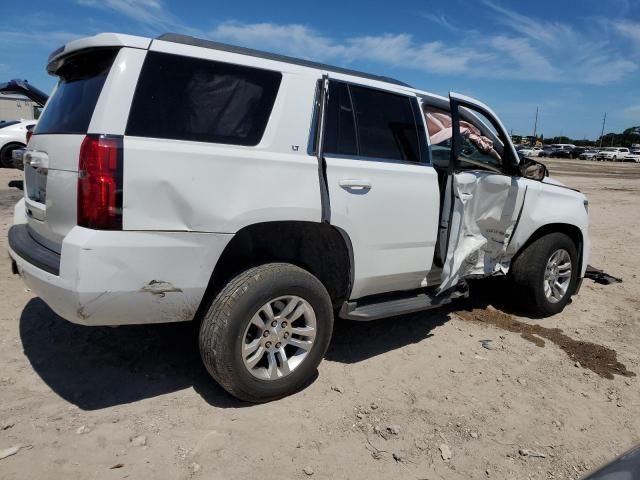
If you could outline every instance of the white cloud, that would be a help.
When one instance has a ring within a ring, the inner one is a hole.
[[[640,47],[640,22],[634,22],[626,20],[621,21],[613,22],[613,26],[616,31],[631,40],[635,43],[637,47]]]
[[[310,59],[322,58],[326,59],[339,57],[345,55],[346,49],[332,40],[303,25],[294,24],[282,25],[270,23],[259,23],[249,24],[237,22],[226,22],[217,26],[208,36],[215,39],[243,45],[272,50],[287,54]]]
[[[367,61],[397,68],[406,68],[430,73],[453,74],[465,73],[476,77],[517,79],[549,82],[603,84],[614,82],[637,70],[637,65],[630,60],[617,57],[605,44],[584,38],[569,26],[557,23],[541,24],[496,5],[486,0],[486,4],[500,13],[513,32],[481,36],[475,31],[448,44],[440,41],[419,42],[411,35],[403,33],[337,38],[332,38],[304,25],[290,24],[225,22],[215,27],[208,36],[215,39],[310,59],[348,64],[358,61]]]
[[[482,3],[495,12],[497,21],[513,32],[508,37],[513,44],[520,46],[508,53],[515,64],[520,64],[522,74],[527,67],[536,80],[563,81],[600,85],[611,83],[619,80],[638,69],[638,65],[633,61],[621,55],[619,49],[607,42],[603,31],[594,32],[587,28],[579,30],[568,24],[525,16],[489,0],[482,0]],[[619,26],[631,34],[633,30],[633,25],[628,22],[624,22]]]
[[[632,119],[638,122],[640,122],[640,104],[636,105],[633,105],[628,107],[623,110],[623,116],[627,118]]]
[[[173,15],[168,12],[163,3],[159,0],[77,0],[78,4],[83,6],[94,7],[113,11],[154,28],[164,30],[170,29],[182,26]]]
[[[346,37],[331,36],[303,24],[253,23],[228,21],[215,24],[212,30],[205,32],[185,25],[168,10],[163,0],[74,0],[80,5],[111,11],[135,21],[139,28],[151,33],[171,30],[304,58],[346,65],[362,62],[379,64],[378,72],[388,67],[438,74],[468,75],[472,77],[495,78],[579,84],[610,84],[625,78],[638,69],[638,59],[629,55],[625,56],[607,40],[607,32],[614,31],[640,46],[640,24],[628,20],[592,22],[590,28],[578,29],[566,23],[525,16],[492,0],[481,0],[489,16],[476,24],[483,24],[483,31],[465,28],[439,14],[423,13],[419,15],[454,33],[452,41],[441,41],[427,28],[423,34],[428,38],[423,40],[405,32],[382,33]],[[2,41],[40,43],[49,45],[63,43],[76,36],[63,32],[46,32],[45,28],[34,31],[11,31]]]
[[[336,61],[342,63],[349,63],[365,60],[387,65],[443,73],[453,73],[466,71],[474,52],[464,48],[450,48],[439,42],[416,43],[412,36],[405,34],[352,37],[340,40],[327,37],[304,25],[292,24],[283,25],[268,23],[247,24],[236,22],[226,22],[216,27],[208,36],[214,39],[277,52],[299,57],[324,61]]]
[[[443,28],[452,32],[457,33],[464,30],[454,25],[447,19],[445,15],[441,14],[439,15],[431,13],[421,13],[420,15],[424,18],[438,25]]]

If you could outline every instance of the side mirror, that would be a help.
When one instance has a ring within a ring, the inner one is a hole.
[[[549,175],[548,169],[545,165],[530,158],[522,158],[520,162],[519,167],[520,173],[522,177],[534,180],[542,181],[543,179]]]

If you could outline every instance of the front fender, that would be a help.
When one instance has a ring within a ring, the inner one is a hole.
[[[588,215],[586,205],[586,197],[581,193],[556,183],[544,183],[528,179],[526,195],[521,215],[508,248],[507,253],[513,256],[518,253],[540,229],[552,228],[556,225],[558,229],[567,228],[579,229],[581,235],[582,243],[579,249],[581,268],[579,277],[583,277],[589,260],[590,246],[588,231]]]

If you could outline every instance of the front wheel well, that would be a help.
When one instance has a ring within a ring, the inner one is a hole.
[[[276,221],[254,224],[243,228],[237,232],[225,248],[216,265],[195,318],[202,318],[209,304],[218,292],[235,276],[248,269],[265,263],[280,262],[289,263],[304,269],[317,277],[327,290],[334,308],[338,308],[348,299],[352,283],[353,259],[349,237],[344,232],[328,224],[304,221]]]
[[[550,233],[563,233],[569,237],[575,244],[578,255],[578,272],[582,272],[583,250],[584,242],[582,232],[577,226],[571,224],[559,223],[555,223],[545,225],[536,230],[522,246],[513,258],[512,263],[516,258],[522,254],[529,245],[538,239]]]

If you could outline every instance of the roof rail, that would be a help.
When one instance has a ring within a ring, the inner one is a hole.
[[[214,41],[200,39],[187,35],[172,33],[166,33],[157,37],[158,40],[200,47],[218,50],[272,60],[307,67],[360,77],[398,85],[411,88],[411,86],[405,83],[390,77],[376,75],[326,64],[274,53],[232,45]]]

